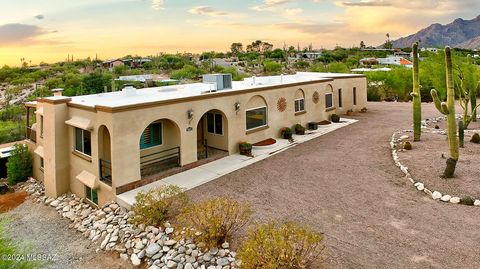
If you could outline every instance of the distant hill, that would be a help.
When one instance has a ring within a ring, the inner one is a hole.
[[[470,20],[464,20],[459,18],[449,24],[443,25],[436,23],[414,34],[393,41],[393,48],[399,48],[410,47],[416,41],[421,40],[421,47],[442,47],[447,45],[453,47],[473,49],[480,49],[480,15],[474,19]]]

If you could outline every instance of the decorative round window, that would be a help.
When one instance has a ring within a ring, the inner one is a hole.
[[[286,110],[287,104],[286,99],[283,97],[281,97],[277,102],[277,107],[278,111],[283,112]]]
[[[316,104],[318,104],[320,97],[318,92],[316,90],[313,94],[313,102]]]

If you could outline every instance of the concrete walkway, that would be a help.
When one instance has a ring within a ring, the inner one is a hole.
[[[293,135],[294,143],[287,140],[278,138],[277,143],[271,146],[259,148],[255,147],[251,150],[254,157],[250,157],[238,154],[233,154],[218,160],[206,164],[171,176],[130,191],[117,195],[117,203],[129,209],[135,203],[135,197],[139,192],[144,191],[164,185],[175,185],[185,189],[189,190],[237,170],[262,160],[286,150],[297,145],[344,127],[356,122],[358,120],[342,118],[340,123],[333,123],[329,125],[319,125],[318,129],[313,131],[306,131],[305,135]]]

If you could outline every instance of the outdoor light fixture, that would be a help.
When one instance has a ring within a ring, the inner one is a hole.
[[[236,102],[234,105],[236,113],[237,112],[238,113],[240,109],[240,102]]]
[[[189,122],[191,122],[193,118],[194,114],[194,113],[193,109],[191,109],[187,111],[187,116],[189,120]]]

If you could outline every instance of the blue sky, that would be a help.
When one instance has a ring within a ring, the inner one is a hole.
[[[268,41],[279,47],[284,44],[306,46],[311,43],[317,48],[331,48],[338,44],[347,47],[357,45],[363,40],[368,45],[377,45],[383,42],[388,31],[393,39],[410,34],[435,22],[447,23],[458,17],[470,19],[479,15],[480,2],[473,0],[431,0],[415,1],[393,0],[347,0],[343,1],[329,0],[248,0],[240,1],[226,0],[220,1],[210,0],[198,1],[176,0],[85,0],[77,1],[55,0],[24,0],[18,1],[0,0],[2,11],[0,18],[0,65],[7,64],[15,65],[21,57],[36,63],[43,61],[51,62],[65,59],[68,54],[74,54],[74,58],[94,57],[97,52],[100,58],[112,58],[130,54],[148,55],[160,52],[197,52],[214,50],[226,51],[233,42],[249,43],[257,39]]]

